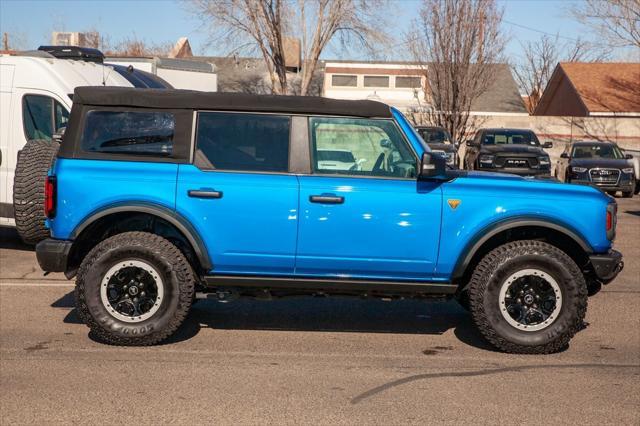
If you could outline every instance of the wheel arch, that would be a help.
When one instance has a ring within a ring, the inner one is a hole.
[[[158,234],[169,234],[185,244],[180,248],[185,254],[196,271],[203,273],[213,268],[206,246],[193,226],[188,220],[169,208],[164,206],[146,202],[138,202],[136,203],[117,203],[102,208],[89,214],[74,228],[69,237],[74,243],[70,252],[66,275],[70,278],[74,276],[82,259],[103,237],[129,231],[159,229]]]
[[[587,240],[579,232],[568,225],[547,219],[531,217],[517,217],[492,224],[478,231],[465,247],[459,257],[452,274],[452,281],[466,284],[468,278],[473,269],[474,264],[487,253],[500,245],[510,241],[526,239],[533,239],[546,241],[564,251],[581,267],[588,261],[588,255],[594,252]]]

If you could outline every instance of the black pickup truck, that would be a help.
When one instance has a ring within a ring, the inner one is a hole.
[[[525,176],[537,176],[546,177],[550,176],[550,161],[549,156],[542,148],[552,148],[552,142],[541,144],[533,131],[526,129],[479,129],[472,140],[466,141],[466,151],[464,159],[464,168],[468,170],[480,170],[510,173]]]

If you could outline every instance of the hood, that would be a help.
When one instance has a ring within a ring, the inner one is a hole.
[[[455,145],[451,144],[439,143],[428,143],[429,148],[434,151],[454,152],[457,150],[456,149]]]
[[[545,155],[549,155],[539,146],[524,145],[510,144],[505,144],[503,145],[482,145],[480,152],[488,154],[505,153],[513,153],[524,154],[528,153],[536,155],[544,154]]]
[[[592,158],[581,158],[575,159],[575,158],[570,161],[570,166],[577,166],[589,168],[621,168],[632,167],[632,162],[627,159],[614,159]]]

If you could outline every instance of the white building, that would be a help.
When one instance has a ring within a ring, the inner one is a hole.
[[[420,64],[397,62],[390,63],[380,62],[353,62],[327,61],[325,65],[324,86],[323,96],[331,98],[344,99],[367,99],[378,100],[404,110],[426,106],[425,93],[426,78],[424,69]]]

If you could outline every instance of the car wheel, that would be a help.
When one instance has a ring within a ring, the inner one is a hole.
[[[84,320],[98,340],[111,344],[138,346],[158,343],[172,335],[181,324],[188,313],[193,300],[195,280],[191,266],[180,250],[168,240],[153,234],[141,232],[126,232],[106,239],[93,248],[84,259],[79,269],[75,292],[76,302],[80,318]]]
[[[636,194],[636,196],[639,192],[640,194],[640,180],[636,180],[635,185],[634,194]]]
[[[634,194],[634,192],[633,191],[629,191],[627,192],[623,192],[622,194],[623,198],[632,198]]]
[[[45,209],[44,205],[45,195],[45,180],[52,165],[59,149],[59,142],[38,139],[29,141],[19,152],[14,176],[13,197],[16,227],[17,232],[25,243],[35,244],[49,237],[49,230],[45,225]]]
[[[493,250],[482,259],[473,272],[469,285],[470,306],[473,319],[483,336],[494,346],[500,350],[512,353],[552,353],[563,349],[582,326],[587,306],[587,287],[580,269],[568,255],[554,246],[543,242],[524,240],[505,244]]]

